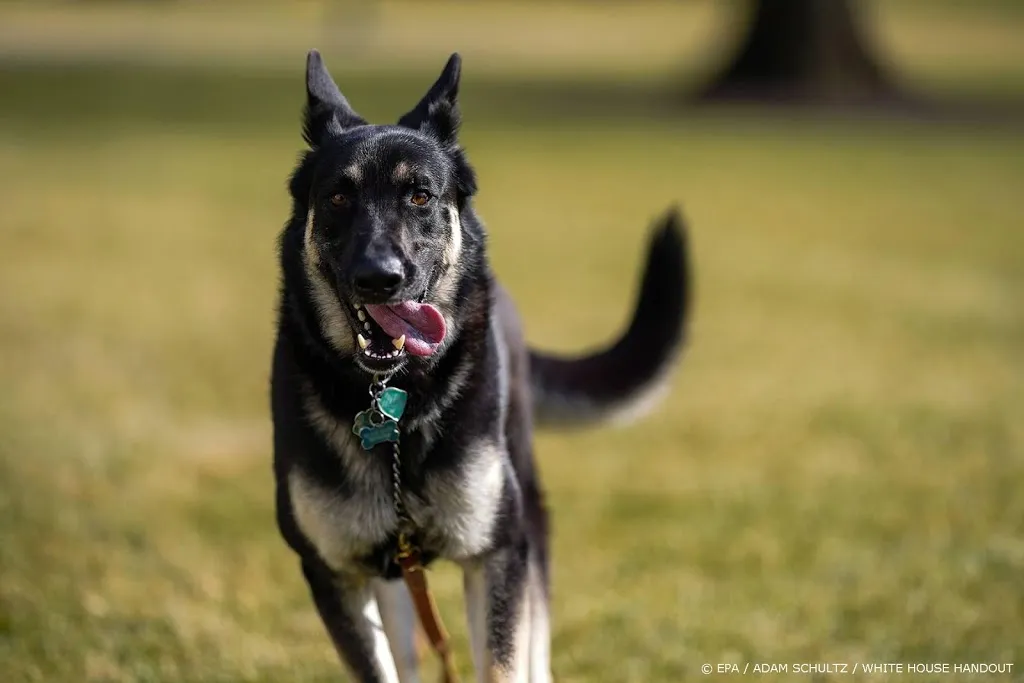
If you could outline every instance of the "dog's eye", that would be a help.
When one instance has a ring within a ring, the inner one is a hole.
[[[411,195],[410,202],[417,206],[424,206],[431,200],[431,195],[427,192],[422,190],[418,190]]]
[[[331,204],[336,207],[343,207],[349,204],[349,199],[343,194],[338,193],[331,196],[330,199]]]

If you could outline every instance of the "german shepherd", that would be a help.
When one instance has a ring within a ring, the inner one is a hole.
[[[279,238],[281,283],[271,384],[277,516],[280,533],[299,559],[317,611],[346,669],[360,683],[418,681],[414,606],[396,558],[402,521],[393,496],[394,475],[400,475],[402,497],[424,565],[441,558],[461,566],[473,662],[480,681],[550,681],[548,517],[532,449],[533,425],[580,426],[604,422],[645,404],[664,387],[683,346],[690,296],[685,231],[677,209],[670,208],[652,235],[635,313],[621,339],[579,358],[567,358],[527,348],[513,303],[488,264],[485,227],[471,206],[478,180],[458,140],[460,56],[454,53],[427,94],[394,125],[371,125],[352,109],[314,49],[308,53],[303,137],[307,144],[289,181],[293,211]],[[369,407],[371,387],[386,384],[408,393],[400,425],[400,457],[390,441],[368,446],[354,433],[353,422]]]

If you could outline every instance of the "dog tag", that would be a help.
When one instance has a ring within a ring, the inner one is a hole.
[[[388,442],[397,442],[399,439],[399,430],[396,422],[392,420],[388,420],[380,425],[363,427],[360,431],[361,445],[364,450],[370,450],[375,446],[381,443]]]
[[[376,426],[371,421],[371,414],[374,412],[373,409],[367,409],[356,414],[352,430],[355,435],[360,436],[363,428]]]
[[[406,391],[393,387],[387,387],[381,391],[377,398],[377,405],[380,411],[387,417],[396,421],[400,420],[404,412],[406,405],[408,396]]]

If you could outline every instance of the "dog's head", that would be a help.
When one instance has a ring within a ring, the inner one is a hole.
[[[459,121],[457,101],[461,59],[453,53],[439,78],[417,105],[394,125],[371,125],[353,110],[329,74],[318,52],[310,51],[307,61],[307,97],[303,136],[310,146],[291,181],[291,191],[297,207],[305,209],[305,228],[302,244],[304,266],[325,337],[338,352],[350,353],[367,373],[391,373],[413,358],[428,359],[444,347],[450,334],[464,233],[459,216],[476,189],[474,175],[456,138]]]

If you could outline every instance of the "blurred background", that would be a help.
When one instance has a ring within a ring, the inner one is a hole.
[[[1024,5],[1014,0],[720,0],[401,2],[4,1],[0,11],[0,681],[335,681],[342,675],[292,556],[274,526],[267,385],[277,277],[275,239],[290,210],[284,184],[299,151],[305,51],[316,46],[354,107],[376,122],[392,122],[424,93],[453,50],[463,53],[463,139],[481,180],[478,206],[488,226],[495,269],[519,302],[532,344],[566,352],[600,346],[617,334],[631,309],[648,225],[671,203],[680,202],[690,222],[697,291],[691,342],[672,392],[656,414],[628,428],[539,436],[537,447],[554,517],[554,671],[558,681],[678,681],[698,679],[702,662],[1024,662],[1024,124]],[[442,566],[433,581],[466,676],[469,664],[458,575]]]

